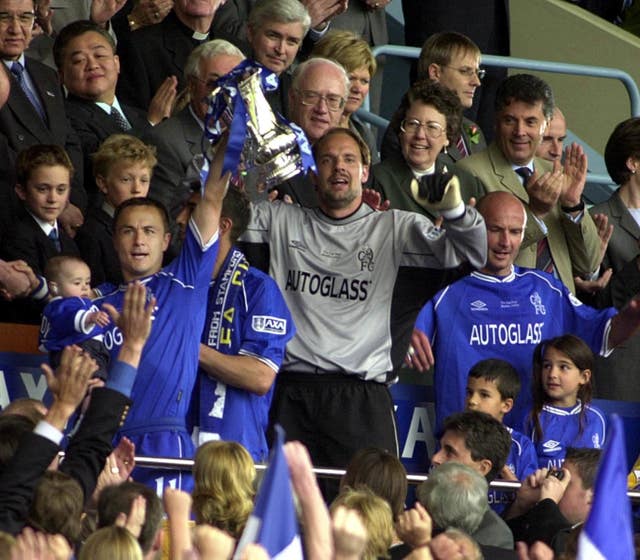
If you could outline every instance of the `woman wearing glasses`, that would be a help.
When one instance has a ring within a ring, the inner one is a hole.
[[[392,208],[413,211],[435,218],[420,202],[419,183],[426,180],[431,176],[448,172],[457,175],[460,181],[463,200],[468,203],[471,197],[478,198],[484,194],[484,187],[475,177],[451,164],[441,161],[448,147],[458,137],[462,115],[462,107],[456,94],[436,82],[427,80],[415,83],[403,97],[400,107],[391,121],[390,126],[398,136],[400,143],[401,155],[393,155],[373,167],[372,172],[373,177],[372,185],[385,199],[389,200]]]
[[[372,168],[372,187],[381,194],[383,200],[388,200],[392,208],[416,212],[428,216],[433,220],[437,218],[421,204],[420,182],[435,180],[449,180],[443,173],[455,174],[459,179],[462,198],[465,203],[484,194],[484,188],[477,178],[443,158],[443,154],[458,136],[462,113],[462,107],[456,94],[436,82],[425,80],[414,84],[403,97],[400,108],[396,111],[390,125],[399,138],[401,153],[391,155]],[[443,270],[403,267],[399,270],[394,289],[391,321],[392,343],[392,361],[395,367],[399,367],[404,358],[416,317],[423,304],[441,288],[468,272],[466,268]]]
[[[370,149],[372,164],[378,163],[380,159],[378,153],[375,137],[370,128],[357,117],[356,112],[362,105],[369,92],[371,80],[377,69],[377,63],[367,42],[351,31],[336,30],[328,33],[314,46],[311,56],[321,57],[334,60],[344,67],[349,77],[349,91],[344,107],[340,126],[354,131],[363,139]]]

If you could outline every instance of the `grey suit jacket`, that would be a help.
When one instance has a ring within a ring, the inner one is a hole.
[[[493,510],[489,508],[484,516],[480,526],[471,536],[481,545],[492,545],[500,548],[504,548],[512,550],[514,547],[514,540],[511,530],[504,520],[497,515]]]
[[[597,269],[599,262],[599,240],[595,225],[589,213],[585,212],[579,223],[575,223],[562,211],[559,205],[543,219],[547,229],[547,237],[552,257],[561,280],[571,291],[575,292],[574,275],[590,274]],[[483,183],[488,192],[499,191],[510,192],[519,198],[525,206],[528,216],[525,235],[516,263],[517,265],[532,268],[536,268],[537,242],[544,237],[543,231],[528,207],[529,196],[525,188],[498,146],[493,142],[487,150],[460,160],[457,165],[478,177]],[[534,158],[534,168],[546,170],[550,168],[548,162],[539,158]]]
[[[640,228],[621,199],[617,190],[608,200],[595,206],[590,209],[591,214],[602,213],[608,216],[609,222],[614,228],[603,262],[603,268],[612,268],[615,273],[619,272],[628,262],[639,254]]]
[[[174,218],[189,195],[189,187],[184,182],[187,171],[194,156],[202,153],[201,142],[203,131],[187,106],[177,114],[154,127],[150,128],[143,137],[144,141],[156,146],[158,163],[152,177],[149,195],[164,204]]]

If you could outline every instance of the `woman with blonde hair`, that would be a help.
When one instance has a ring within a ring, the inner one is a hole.
[[[247,450],[239,443],[228,441],[210,441],[200,446],[196,453],[193,471],[195,488],[192,494],[193,502],[192,508],[197,524],[206,523],[226,531],[236,539],[240,537],[246,522],[253,508],[253,501],[255,494],[254,481],[256,473],[253,461]]]
[[[375,138],[369,127],[358,118],[355,113],[361,106],[369,92],[371,80],[377,69],[377,63],[368,43],[357,34],[350,31],[336,30],[328,33],[315,44],[311,56],[331,59],[343,66],[349,76],[350,84],[348,96],[344,106],[343,115],[340,126],[351,129],[359,134],[369,147],[371,154],[372,164],[379,162],[379,157]]]

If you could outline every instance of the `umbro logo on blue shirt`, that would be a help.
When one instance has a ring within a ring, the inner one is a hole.
[[[472,311],[488,311],[488,309],[486,303],[480,300],[476,300],[472,302],[471,302],[470,306]]]
[[[550,452],[554,453],[559,452],[563,449],[562,448],[561,442],[553,440],[548,440],[543,444],[543,448],[544,448],[546,452]]]

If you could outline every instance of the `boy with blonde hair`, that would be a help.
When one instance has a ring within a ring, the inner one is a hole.
[[[78,232],[77,241],[81,254],[89,266],[94,286],[103,283],[119,284],[122,280],[119,262],[112,243],[113,221],[115,210],[122,202],[131,198],[147,196],[153,169],[157,162],[155,148],[146,144],[136,137],[125,134],[116,134],[107,138],[92,157],[95,181],[103,196],[101,206],[90,209],[84,225]]]

